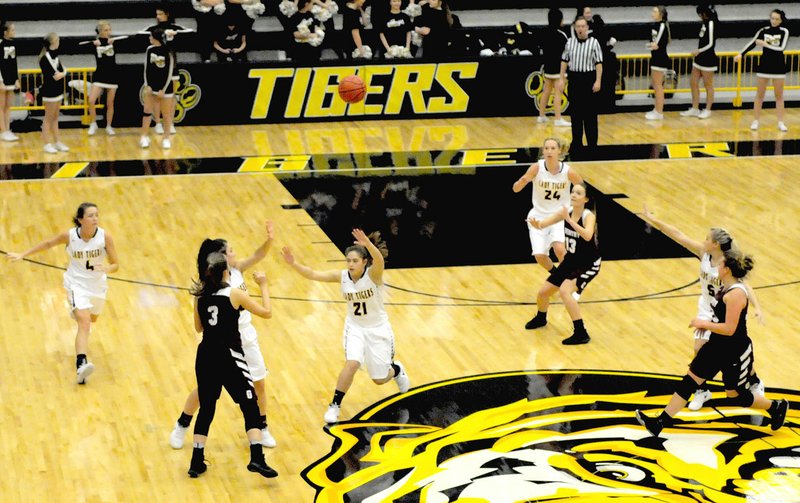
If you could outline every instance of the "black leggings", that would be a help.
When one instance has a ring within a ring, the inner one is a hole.
[[[225,347],[218,347],[202,342],[198,347],[195,370],[197,380],[200,406],[193,434],[207,436],[215,414],[216,404],[224,387],[233,400],[239,405],[244,417],[246,431],[255,428],[261,428],[260,413],[254,388],[247,364],[242,353]]]

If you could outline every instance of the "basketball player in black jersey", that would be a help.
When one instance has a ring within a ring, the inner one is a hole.
[[[244,291],[230,286],[229,281],[230,275],[226,258],[221,252],[208,255],[206,272],[194,285],[190,292],[195,296],[194,322],[196,331],[204,334],[198,347],[195,366],[200,405],[194,431],[194,447],[188,475],[194,479],[207,470],[204,460],[204,449],[210,426],[215,414],[216,404],[223,386],[234,401],[239,405],[244,417],[251,457],[247,469],[268,478],[277,477],[277,472],[266,464],[261,443],[260,415],[254,388],[243,353],[240,333],[238,329],[239,311],[245,309],[258,316],[265,318],[271,317],[270,298],[264,293],[261,306]],[[255,272],[254,279],[264,290],[266,278],[263,272]]]
[[[636,420],[653,435],[658,436],[662,429],[673,424],[675,415],[687,405],[689,398],[697,387],[721,372],[727,397],[717,401],[717,406],[748,407],[767,411],[770,417],[769,425],[772,430],[778,430],[784,423],[788,408],[788,400],[770,400],[759,394],[753,394],[748,387],[748,377],[753,370],[754,358],[752,342],[748,335],[746,321],[749,302],[747,291],[742,280],[753,267],[753,260],[736,249],[729,249],[724,252],[724,258],[719,267],[719,274],[723,287],[713,304],[714,320],[695,318],[690,323],[690,327],[711,331],[709,341],[701,347],[690,364],[689,370],[677,387],[668,404],[658,417],[647,416],[640,410],[635,411]]]
[[[547,324],[546,318],[551,296],[558,290],[574,324],[574,333],[568,338],[563,340],[561,344],[570,345],[584,344],[590,342],[590,337],[584,326],[577,299],[575,294],[583,291],[587,284],[595,278],[599,271],[601,262],[598,245],[596,227],[596,214],[586,207],[591,202],[585,182],[580,182],[572,186],[571,197],[571,208],[563,207],[562,210],[541,220],[530,219],[531,223],[535,228],[543,228],[562,220],[569,224],[564,227],[567,254],[562,263],[552,271],[537,295],[537,315],[529,323],[531,328],[538,328]]]

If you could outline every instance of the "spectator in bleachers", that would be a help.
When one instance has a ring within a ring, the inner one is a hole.
[[[402,0],[389,0],[390,10],[383,23],[376,28],[379,30],[379,37],[385,51],[384,55],[387,59],[396,58],[410,58],[411,34],[413,27],[409,16],[401,10]]]
[[[701,119],[710,118],[714,99],[714,74],[718,68],[718,58],[715,51],[718,19],[716,12],[712,5],[700,5],[696,10],[702,21],[702,25],[699,34],[698,49],[692,51],[691,53],[694,58],[690,80],[692,107],[679,115],[686,117],[697,117]],[[706,108],[700,112],[699,105],[700,93],[698,84],[702,76],[706,93]]]
[[[42,72],[42,83],[40,94],[45,111],[45,115],[42,125],[42,134],[45,142],[44,151],[48,153],[66,152],[70,149],[60,141],[58,123],[60,107],[64,97],[64,80],[67,74],[59,60],[59,51],[60,39],[58,35],[51,32],[45,36],[39,58],[39,65]]]
[[[596,95],[601,89],[603,70],[602,50],[597,40],[588,35],[588,24],[585,19],[580,18],[574,22],[574,29],[576,36],[568,40],[562,57],[561,70],[562,80],[569,69],[569,94],[572,125],[572,148],[576,151],[582,150],[584,133],[586,137],[586,147],[591,149],[597,145],[598,135],[598,106]]]
[[[538,123],[546,123],[548,119],[546,113],[551,95],[555,90],[554,99],[554,125],[560,127],[570,127],[570,123],[562,118],[562,96],[565,84],[560,71],[561,59],[567,39],[567,35],[562,28],[563,20],[563,13],[558,9],[548,9],[548,27],[541,31],[538,44],[542,51],[543,63],[543,88],[540,98]]]
[[[218,62],[243,62],[247,61],[247,36],[244,28],[241,24],[241,19],[233,14],[225,14],[223,24],[218,30],[213,44]]]
[[[312,0],[299,0],[298,5],[298,11],[291,18],[287,24],[292,33],[294,42],[291,52],[291,57],[293,61],[304,64],[313,64],[319,62],[321,53],[321,45],[326,35],[321,23],[314,16],[311,12],[313,4]]]
[[[613,50],[616,40],[610,33],[608,29],[600,15],[595,14],[593,17],[593,23],[594,28],[592,36],[597,40],[600,45],[603,56],[603,72],[600,92],[598,94],[599,104],[599,110],[604,113],[609,113],[613,112],[615,105],[616,83],[619,72],[617,56]]]
[[[423,57],[435,60],[440,60],[448,56],[450,37],[450,24],[448,20],[447,7],[442,0],[429,0],[428,4],[422,7],[422,14],[414,20],[415,32],[422,36],[422,41]]]
[[[2,29],[2,38],[0,41],[0,140],[12,142],[20,139],[11,131],[10,124],[10,115],[15,91],[19,91],[20,87],[17,61],[16,56],[16,48],[13,40],[15,36],[15,25],[11,22],[0,22]]]
[[[106,133],[111,136],[116,134],[112,126],[116,93],[119,82],[119,75],[114,47],[115,38],[111,36],[112,26],[108,21],[102,20],[97,23],[96,31],[97,37],[91,42],[96,62],[96,69],[94,73],[88,99],[90,120],[88,135],[94,135],[98,128],[96,121],[96,102],[106,90]]]
[[[214,39],[216,35],[219,25],[219,15],[225,12],[225,4],[224,0],[191,0],[195,13],[195,17],[197,25],[197,31],[200,57],[205,62],[210,62]]]
[[[366,24],[366,15],[364,9],[365,0],[354,0],[345,4],[345,6],[342,10],[343,22],[343,30],[346,35],[342,42],[346,54],[350,54],[354,58],[372,58],[372,49],[364,39],[364,28]]]
[[[655,98],[655,108],[644,115],[647,120],[663,120],[663,110],[665,98],[664,91],[664,79],[667,71],[671,69],[671,63],[666,49],[671,40],[671,34],[669,26],[667,9],[664,5],[652,7],[652,16],[653,24],[651,30],[651,38],[646,47],[651,51],[650,67],[652,84]]]
[[[770,25],[759,30],[747,46],[735,56],[734,60],[739,62],[744,54],[757,46],[763,48],[763,53],[760,58],[757,70],[758,83],[756,98],[754,104],[754,119],[750,127],[753,131],[759,128],[759,121],[762,107],[765,96],[767,84],[772,81],[776,103],[776,112],[778,123],[778,129],[783,132],[789,131],[783,120],[784,114],[784,101],[783,92],[787,69],[784,52],[789,38],[789,30],[785,27],[786,21],[786,16],[784,11],[775,8],[770,15]]]
[[[592,36],[594,30],[592,11],[591,7],[587,6],[580,6],[576,8],[576,13],[574,21],[576,21],[581,18],[585,20],[588,26],[588,35]],[[574,22],[572,23],[570,36],[575,37]]]

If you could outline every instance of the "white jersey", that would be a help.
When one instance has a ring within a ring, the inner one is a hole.
[[[375,327],[388,322],[388,316],[385,310],[383,295],[384,295],[384,285],[378,285],[370,278],[367,268],[361,278],[355,283],[351,278],[348,270],[343,270],[341,274],[341,288],[344,299],[348,302],[347,320],[357,326],[364,327]]]
[[[569,165],[563,162],[559,162],[559,171],[555,174],[550,173],[547,169],[545,163],[545,159],[538,160],[539,169],[537,174],[533,181],[532,202],[533,207],[532,214],[537,217],[544,217],[552,214],[556,212],[561,208],[570,204],[570,182],[568,177],[568,173],[570,169]]]
[[[102,264],[106,255],[105,236],[104,229],[98,227],[94,235],[87,241],[80,237],[80,227],[76,227],[68,231],[69,240],[66,249],[69,259],[65,277],[68,281],[80,283],[94,283],[105,282],[107,273],[94,270],[94,266]]]
[[[713,314],[713,307],[717,294],[722,290],[723,286],[719,276],[719,271],[718,267],[711,264],[711,255],[705,252],[700,259],[700,272],[699,279],[701,287],[701,294],[698,303],[698,309],[699,313]]]
[[[251,334],[253,332],[249,330],[246,330],[252,326],[252,315],[248,310],[244,309],[240,311],[238,323],[239,330],[242,335],[243,342],[246,342],[247,334]],[[230,283],[231,287],[240,289],[241,290],[247,292],[247,286],[243,275],[241,271],[232,267],[229,269],[230,275]]]

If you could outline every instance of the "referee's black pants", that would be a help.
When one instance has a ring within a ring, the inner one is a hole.
[[[587,147],[593,147],[597,145],[598,135],[598,104],[599,95],[593,92],[592,87],[596,79],[596,72],[570,72],[568,74],[568,97],[570,104],[572,128],[572,144],[577,148],[583,146],[583,137],[585,133]]]

